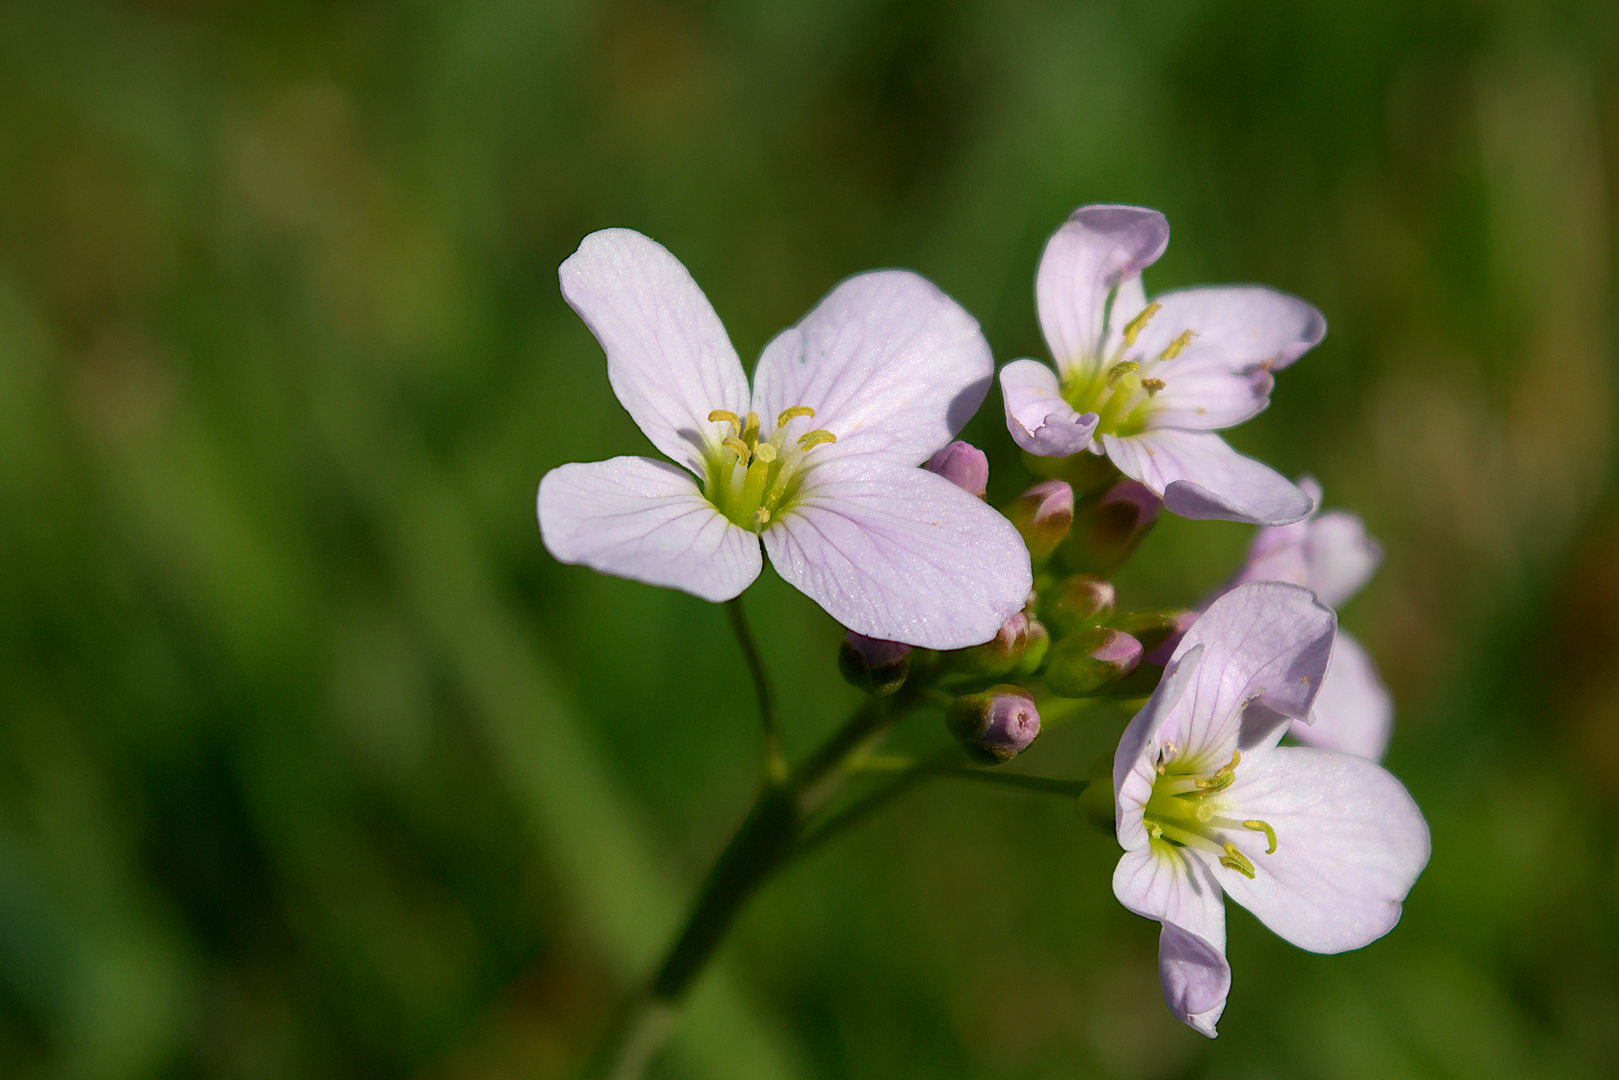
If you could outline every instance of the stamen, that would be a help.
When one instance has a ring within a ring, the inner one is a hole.
[[[1140,366],[1139,362],[1126,360],[1117,364],[1108,370],[1106,377],[1107,384],[1110,388],[1116,387],[1123,377],[1139,370]]]
[[[759,419],[756,412],[750,411],[747,415],[741,434],[741,440],[750,447],[757,446],[760,427]]]
[[[755,513],[755,516],[759,525],[767,525],[771,518],[771,511],[766,507],[761,506]]]
[[[1197,788],[1204,793],[1211,793],[1220,791],[1230,786],[1234,779],[1234,771],[1241,759],[1240,751],[1234,750],[1232,760],[1218,770],[1210,777],[1197,780]]]
[[[1218,859],[1221,865],[1238,872],[1250,879],[1254,879],[1256,875],[1254,867],[1250,860],[1230,841],[1223,845],[1227,855]]]
[[[801,451],[807,451],[818,445],[836,442],[836,435],[824,429],[817,429],[802,436],[797,440],[797,444]]]
[[[1149,397],[1153,397],[1164,388],[1166,384],[1163,380],[1155,378],[1144,378],[1142,381],[1142,386],[1146,391]]]
[[[776,423],[777,428],[785,427],[792,419],[799,417],[813,418],[815,414],[815,409],[802,405],[795,405],[781,412],[778,417]]]
[[[1278,843],[1275,831],[1268,823],[1261,820],[1245,820],[1242,824],[1247,829],[1263,832],[1267,839],[1269,847],[1266,854],[1274,854],[1277,849]]]
[[[1166,765],[1178,755],[1180,749],[1172,742],[1165,742],[1161,750],[1156,770],[1160,775],[1164,774]]]
[[[722,445],[736,453],[740,462],[745,465],[750,461],[752,453],[747,444],[735,436],[728,436],[722,440]]]
[[[1129,347],[1134,345],[1141,331],[1161,308],[1161,304],[1154,302],[1149,304],[1124,326],[1123,337],[1125,346]]]
[[[1193,331],[1188,329],[1179,334],[1160,355],[1160,359],[1168,360],[1173,359],[1189,344],[1195,335]]]
[[[732,427],[733,435],[741,432],[741,423],[739,417],[733,412],[721,409],[715,409],[709,413],[707,419],[711,422],[728,422]]]

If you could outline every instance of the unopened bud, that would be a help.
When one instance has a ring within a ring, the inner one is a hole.
[[[1055,636],[1062,637],[1107,620],[1116,606],[1117,594],[1111,583],[1093,575],[1079,574],[1059,581],[1054,587],[1043,592],[1041,598],[1041,615]]]
[[[1001,685],[982,692],[957,698],[946,710],[947,728],[973,759],[985,764],[996,764],[1010,760],[1028,747],[1040,731],[1040,718],[1031,693],[1017,686]]]
[[[923,467],[928,470],[944,477],[960,488],[981,499],[986,496],[989,468],[987,457],[981,450],[962,440],[955,440],[933,455]]]
[[[1136,481],[1125,479],[1113,485],[1099,500],[1079,514],[1062,559],[1076,569],[1083,569],[1103,574],[1111,573],[1128,560],[1155,523],[1162,505],[1161,500],[1148,488]]]
[[[884,695],[894,692],[904,683],[908,673],[911,645],[865,637],[850,631],[839,650],[838,664],[841,674],[852,686],[874,695]]]
[[[1025,647],[1021,657],[1014,666],[1011,673],[1015,678],[1025,678],[1036,674],[1043,665],[1051,642],[1050,634],[1044,624],[1031,618],[1028,622],[1028,630]]]
[[[1185,610],[1169,611],[1150,611],[1129,613],[1112,620],[1111,625],[1130,634],[1140,642],[1149,660],[1154,660],[1155,651],[1167,644],[1168,650],[1160,663],[1167,661],[1169,655],[1196,617],[1196,613]]]
[[[1069,635],[1054,643],[1048,654],[1045,676],[1046,685],[1056,694],[1067,697],[1090,697],[1136,668],[1142,656],[1142,645],[1128,634],[1111,628],[1092,627]]]
[[[1072,487],[1063,480],[1047,480],[1032,486],[1009,504],[1003,512],[1023,537],[1033,562],[1038,565],[1047,559],[1068,534],[1074,520],[1074,497]]]
[[[1028,640],[1030,621],[1026,613],[1020,611],[1005,621],[990,641],[947,654],[952,668],[961,673],[988,678],[1004,676],[1013,670],[1024,655]]]

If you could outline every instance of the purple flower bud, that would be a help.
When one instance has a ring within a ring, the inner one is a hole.
[[[1043,665],[1051,642],[1050,634],[1045,625],[1037,620],[1030,619],[1025,647],[1021,657],[1012,669],[1012,676],[1019,678],[1025,678],[1036,674]]]
[[[873,695],[883,695],[895,692],[907,678],[911,646],[903,643],[868,638],[850,631],[840,648],[838,662],[840,672],[851,685]]]
[[[960,488],[981,499],[986,495],[989,467],[987,457],[981,450],[964,441],[955,440],[933,455],[923,467],[928,470],[944,477]]]
[[[1155,523],[1162,506],[1160,499],[1150,490],[1136,481],[1127,479],[1115,484],[1094,504],[1081,515],[1074,528],[1074,539],[1064,554],[1071,550],[1076,567],[1103,574],[1111,573],[1126,562]]]
[[[1024,655],[1029,637],[1030,621],[1026,612],[1018,612],[1004,622],[993,639],[982,644],[949,653],[951,667],[962,673],[989,678],[999,677],[1008,674]]]
[[[1031,693],[1017,686],[1001,685],[982,692],[957,698],[946,710],[947,727],[973,759],[985,764],[1003,763],[1018,755],[1033,742],[1040,730],[1040,718]]]
[[[1139,641],[1123,631],[1102,627],[1092,627],[1072,634],[1053,644],[1048,654],[1045,678],[1047,685],[1053,692],[1066,697],[1089,697],[1134,670],[1140,662],[1143,650]]]
[[[1041,595],[1041,615],[1055,636],[1066,636],[1086,627],[1105,621],[1113,612],[1117,601],[1117,593],[1111,583],[1089,574],[1080,574],[1066,578]]]
[[[1074,520],[1074,495],[1071,486],[1062,480],[1047,480],[1030,487],[1007,506],[1004,513],[1023,537],[1033,562],[1038,564],[1046,560],[1068,534]]]

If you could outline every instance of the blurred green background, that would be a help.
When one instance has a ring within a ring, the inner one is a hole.
[[[718,607],[553,563],[538,542],[531,500],[545,469],[647,447],[608,390],[600,349],[558,295],[554,268],[590,229],[630,225],[662,241],[693,271],[747,359],[845,274],[892,264],[926,273],[979,317],[1000,360],[1042,355],[1031,284],[1043,239],[1080,202],[1129,201],[1163,208],[1175,234],[1148,288],[1252,279],[1303,294],[1328,314],[1328,340],[1281,378],[1271,411],[1231,436],[1238,448],[1323,480],[1328,505],[1357,509],[1388,548],[1383,571],[1342,617],[1377,657],[1399,703],[1390,762],[1429,815],[1435,854],[1392,935],[1356,954],[1299,953],[1231,906],[1231,1001],[1215,1043],[1173,1021],[1156,986],[1156,925],[1123,912],[1108,889],[1117,847],[1061,801],[935,784],[771,884],[701,984],[660,1075],[669,1078],[1611,1077],[1619,1074],[1619,505],[1615,490],[1615,211],[1619,204],[1619,16],[1608,3],[1202,0],[1087,3],[340,2],[10,0],[0,11],[0,1075],[9,1078],[553,1077],[577,1067],[625,989],[647,969],[752,793],[759,744],[749,684]],[[767,572],[747,600],[788,707],[788,751],[800,755],[857,700],[835,675],[836,626]],[[1167,521],[1120,581],[1127,603],[1189,603],[1231,571],[1248,529]],[[1100,714],[1049,733],[1019,767],[1082,776],[1125,719]],[[993,397],[968,434],[992,451],[996,497],[1016,491],[1020,472]],[[937,745],[937,717],[918,715],[896,742]]]

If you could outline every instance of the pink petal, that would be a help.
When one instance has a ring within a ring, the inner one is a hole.
[[[1198,357],[1182,356],[1173,361],[1161,361],[1145,373],[1164,382],[1164,387],[1153,399],[1152,426],[1203,431],[1224,429],[1240,424],[1268,408],[1273,381],[1268,371],[1237,372]]]
[[[1061,396],[1056,375],[1050,368],[1031,359],[1020,359],[1005,366],[999,373],[1008,430],[1017,444],[1029,453],[1046,457],[1066,457],[1085,449],[1090,443],[1098,418],[1094,411],[1079,415]]]
[[[1198,936],[1218,950],[1224,950],[1226,937],[1223,895],[1220,886],[1205,863],[1186,849],[1177,848],[1161,840],[1140,849],[1125,852],[1116,867],[1113,879],[1113,890],[1120,903],[1134,913],[1177,926]]]
[[[1067,373],[1073,366],[1095,361],[1103,344],[1107,298],[1123,279],[1136,276],[1160,257],[1168,244],[1169,226],[1163,215],[1155,210],[1123,205],[1093,205],[1078,208],[1047,242],[1036,277],[1037,308],[1044,335],[1060,372]]]
[[[601,572],[654,585],[672,587],[712,602],[726,601],[740,594],[760,573],[762,561],[757,537],[726,520],[700,492],[690,475],[673,465],[647,458],[625,456],[602,462],[566,464],[547,473],[538,487],[537,512],[543,543],[555,558],[564,563],[585,565]]]
[[[992,639],[1004,621],[1024,607],[1032,583],[1029,556],[1020,536],[1006,519],[979,500],[935,474],[870,457],[836,459],[816,465],[797,501],[762,534],[765,546],[779,575],[808,595],[844,626],[864,636],[936,649],[962,648]]]
[[[1363,946],[1387,933],[1398,921],[1403,900],[1428,861],[1431,848],[1427,822],[1403,785],[1382,767],[1358,756],[1312,748],[1283,746],[1243,762],[1223,802],[1243,817],[1265,821],[1276,831],[1277,850],[1265,855],[1262,837],[1250,858],[1257,874],[1252,880],[1225,867],[1215,871],[1227,893],[1283,938],[1311,952],[1334,953]]]
[[[1291,737],[1306,745],[1353,754],[1379,762],[1386,752],[1392,729],[1393,701],[1371,657],[1353,637],[1339,630],[1327,670],[1312,708],[1313,723],[1293,722],[1287,732]]]
[[[1216,1025],[1225,1007],[1231,983],[1231,972],[1222,950],[1209,942],[1169,922],[1165,922],[1161,930],[1159,950],[1160,980],[1166,1003],[1178,1019],[1209,1038],[1217,1037]]]
[[[1281,738],[1287,719],[1307,716],[1321,683],[1335,634],[1336,616],[1305,588],[1274,582],[1256,582],[1240,587],[1216,599],[1186,633],[1176,651],[1177,658],[1203,645],[1203,656],[1174,714],[1159,727],[1158,740],[1175,744],[1194,772],[1200,762],[1210,771],[1226,762],[1236,748],[1248,754]]]
[[[1322,340],[1326,331],[1326,320],[1316,308],[1299,298],[1262,286],[1207,286],[1169,292],[1153,298],[1161,307],[1142,331],[1136,345],[1144,359],[1156,357],[1187,329],[1195,334],[1181,356],[1200,361],[1215,361],[1232,371],[1244,371],[1263,366],[1272,371],[1284,368]]]
[[[1304,561],[1309,575],[1304,584],[1317,592],[1327,604],[1339,607],[1358,591],[1374,573],[1382,558],[1382,547],[1368,535],[1359,517],[1343,510],[1323,514],[1311,522],[1305,545]]]
[[[794,327],[782,332],[767,345],[756,368],[753,400],[768,438],[779,413],[801,404],[816,410],[814,419],[797,421],[793,434],[820,428],[833,432],[838,441],[816,451],[827,459],[880,452],[903,465],[917,465],[948,443],[979,407],[987,393],[993,373],[992,353],[975,319],[928,280],[908,271],[888,270],[857,275],[841,282]]]
[[[630,229],[614,228],[591,233],[558,269],[562,293],[598,340],[607,356],[609,380],[621,403],[654,445],[670,458],[702,476],[704,450],[726,434],[706,417],[715,409],[746,413],[749,400],[748,384],[736,354],[712,306],[681,263],[658,243]]]
[[[1274,525],[1300,520],[1312,510],[1313,502],[1287,479],[1265,465],[1236,453],[1217,434],[1168,428],[1152,428],[1142,434],[1123,438],[1104,434],[1101,441],[1109,457],[1121,471],[1160,495],[1168,511],[1195,520],[1215,519]]]

